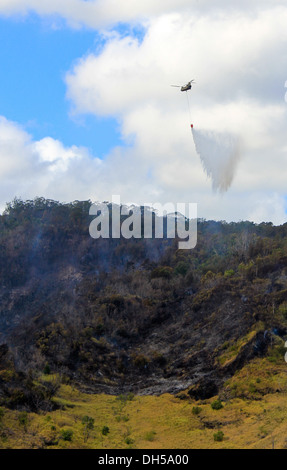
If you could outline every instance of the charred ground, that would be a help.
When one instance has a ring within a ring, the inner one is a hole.
[[[40,372],[56,372],[85,391],[119,394],[128,392],[159,394],[165,392],[176,393],[187,389],[193,398],[208,398],[220,392],[222,384],[256,356],[269,356],[273,360],[284,361],[284,340],[287,330],[287,224],[276,227],[270,223],[254,224],[250,222],[230,223],[198,220],[198,244],[193,250],[178,250],[177,240],[165,239],[92,239],[89,235],[89,213],[90,201],[65,204],[41,198],[30,201],[15,200],[8,205],[0,220],[0,401],[9,406],[32,406],[40,392],[39,406],[46,406],[54,391],[53,387],[34,390],[32,383]],[[32,394],[27,397],[29,386]]]

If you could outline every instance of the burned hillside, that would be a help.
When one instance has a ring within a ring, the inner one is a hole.
[[[13,200],[0,218],[0,347],[9,349],[10,364],[17,373],[36,375],[48,370],[59,374],[83,389],[91,392],[124,393],[160,393],[168,391],[174,393],[188,389],[191,396],[203,398],[215,395],[226,381],[255,356],[267,356],[279,361],[284,361],[284,341],[287,330],[287,224],[276,227],[270,223],[254,224],[250,222],[232,223],[198,220],[198,243],[193,250],[179,250],[176,239],[92,239],[89,234],[89,213],[90,201],[77,201],[67,204],[39,198],[32,201]],[[1,378],[0,388],[9,382],[9,365],[0,363]]]

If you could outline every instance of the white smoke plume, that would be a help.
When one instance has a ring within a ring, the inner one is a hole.
[[[240,142],[237,137],[227,132],[219,133],[211,131],[199,130],[192,128],[192,132],[196,151],[200,157],[207,176],[211,178],[213,190],[221,192],[227,191],[231,184],[233,179],[238,162],[240,158]]]

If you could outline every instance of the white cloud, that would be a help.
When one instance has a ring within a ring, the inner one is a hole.
[[[279,225],[286,222],[286,201],[276,192],[272,192],[268,195],[258,194],[253,194],[253,205],[248,215],[249,220],[251,220],[257,223],[270,220],[270,214],[273,212],[272,221],[275,225]]]
[[[73,146],[69,148],[65,148],[61,142],[50,137],[46,137],[38,141],[34,142],[31,146],[33,152],[39,160],[41,162],[49,162],[49,171],[63,171],[67,170],[69,166],[71,161],[75,159],[81,160],[86,153],[87,153],[86,149]]]
[[[147,164],[139,162],[135,168],[133,152],[124,152],[125,165],[122,164],[123,154],[123,149],[114,149],[113,153],[104,161],[90,155],[87,149],[74,146],[66,147],[59,141],[49,137],[36,141],[18,124],[8,120],[2,116],[0,122],[0,212],[5,208],[5,203],[11,201],[15,196],[29,199],[39,196],[67,202],[78,199],[111,200],[113,194],[120,194],[124,202],[130,200],[131,195],[136,191],[143,201],[145,195],[152,196],[157,195],[152,178],[150,182],[146,180],[148,169]]]
[[[210,182],[206,177],[197,157],[190,158],[188,151],[181,160],[174,158],[162,159],[162,162],[151,167],[150,160],[141,157],[134,148],[127,149],[118,148],[104,161],[92,158],[85,149],[75,147],[67,148],[61,143],[49,137],[36,141],[16,123],[0,117],[0,209],[3,210],[6,202],[10,201],[16,196],[28,199],[40,196],[68,202],[76,199],[111,200],[112,196],[119,194],[123,203],[131,201],[138,203],[198,202],[198,216],[208,219],[227,220],[252,220],[258,222],[271,220],[279,224],[285,222],[285,201],[283,194],[272,189],[268,192],[261,189],[250,190],[250,184],[241,192],[241,185],[246,175],[243,171],[238,175],[238,179],[229,192],[227,197],[210,191]],[[186,145],[192,147],[191,139],[186,139]]]
[[[163,16],[151,21],[143,41],[139,42],[136,38],[113,35],[99,55],[90,54],[80,60],[67,75],[68,97],[73,101],[76,111],[104,114],[120,113],[148,101],[154,100],[162,106],[167,99],[169,108],[176,98],[175,90],[172,97],[169,85],[171,81],[183,82],[195,77],[198,82],[198,89],[193,98],[201,107],[219,102],[233,102],[237,99],[252,99],[262,101],[283,100],[286,64],[287,20],[287,7],[259,12],[255,17],[238,12],[214,16],[201,16],[173,14]]]
[[[95,28],[109,27],[120,21],[141,21],[147,32],[141,41],[132,36],[123,37],[115,31],[104,33],[105,45],[98,55],[90,53],[77,61],[66,74],[67,94],[74,114],[92,114],[117,117],[126,146],[114,149],[104,161],[94,160],[85,149],[75,147],[65,148],[63,144],[48,137],[36,142],[15,124],[10,124],[17,138],[8,145],[13,157],[9,163],[1,164],[1,150],[6,145],[0,138],[0,167],[12,177],[9,165],[32,175],[26,182],[19,177],[23,196],[36,190],[38,194],[63,200],[86,198],[111,199],[112,194],[120,194],[123,201],[146,202],[198,202],[200,217],[233,220],[253,218],[259,222],[260,217],[279,223],[285,221],[287,103],[284,99],[287,64],[287,9],[283,1],[243,1],[239,2],[182,0],[150,1],[119,1],[41,0],[10,0],[6,2],[0,0],[0,14],[12,14],[32,10],[41,15],[57,14],[74,26],[84,25]],[[189,125],[191,120],[198,129],[228,132],[238,135],[243,143],[243,153],[228,193],[221,195],[212,192],[211,182],[206,176],[195,150]],[[197,81],[190,93],[190,112],[185,94],[169,85],[184,83],[193,78]],[[25,156],[24,161],[18,158],[21,147]],[[3,135],[8,133],[9,122]]]
[[[57,15],[67,21],[70,26],[74,27],[87,26],[91,28],[100,28],[112,26],[120,22],[137,22],[148,21],[152,18],[159,16],[166,13],[188,11],[196,14],[201,13],[206,14],[215,11],[228,11],[241,10],[252,13],[257,10],[270,6],[270,0],[241,0],[237,2],[229,2],[225,0],[145,0],[144,2],[137,0],[30,0],[0,0],[0,14],[9,16],[17,14],[27,14],[32,11],[42,16],[46,16]],[[273,0],[272,6],[285,6],[285,0]]]
[[[181,8],[190,7],[190,3],[186,0],[167,0],[163,1],[145,0],[145,2],[130,0],[118,1],[120,0],[92,0],[88,1],[82,0],[41,0],[41,3],[37,0],[1,0],[0,5],[0,11],[3,15],[24,14],[28,14],[31,10],[42,16],[57,15],[65,19],[70,26],[74,27],[87,26],[93,28],[99,28],[109,26],[119,22],[124,22],[137,21],[147,19],[152,15],[157,15],[163,12],[175,10]],[[196,4],[195,0],[192,3]]]
[[[74,182],[78,179],[81,180],[81,175],[79,172],[79,164],[89,166],[89,171],[98,169],[101,164],[99,160],[90,158],[86,149],[82,149],[75,146],[69,148],[65,148],[62,143],[49,137],[47,137],[39,141],[33,141],[32,137],[22,128],[17,123],[9,121],[3,115],[0,119],[0,191],[1,211],[7,202],[11,200],[16,196],[27,198],[32,198],[36,196],[40,196],[51,197],[56,199],[60,197],[65,200],[73,199],[77,199],[77,187]]]
[[[237,11],[196,17],[192,15],[170,14],[151,20],[143,41],[139,42],[136,38],[113,35],[99,55],[90,54],[80,59],[66,75],[67,95],[73,106],[73,112],[118,116],[124,138],[133,145],[134,159],[133,165],[146,164],[153,176],[155,183],[167,200],[186,197],[191,202],[198,202],[209,217],[236,218],[246,218],[260,214],[258,207],[260,196],[264,207],[267,199],[273,202],[273,193],[282,202],[274,207],[269,203],[261,214],[274,220],[284,220],[284,195],[286,188],[286,153],[283,149],[286,144],[287,108],[284,99],[284,79],[287,68],[287,58],[284,52],[287,44],[287,8],[274,8],[247,15]],[[211,183],[207,180],[194,149],[189,127],[190,118],[196,127],[217,132],[231,132],[241,138],[243,149],[242,157],[235,174],[233,185],[226,198],[219,199],[213,193],[210,199]],[[185,94],[169,87],[174,82],[182,83],[194,77],[197,81],[190,93],[190,117]],[[122,150],[122,165],[126,164],[124,148]],[[244,205],[240,211],[241,200]]]

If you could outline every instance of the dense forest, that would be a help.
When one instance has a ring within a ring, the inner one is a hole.
[[[52,409],[55,405],[51,399],[58,385],[37,380],[40,374],[57,373],[62,380],[88,392],[155,394],[166,392],[177,394],[186,389],[194,399],[212,397],[222,390],[223,385],[254,357],[269,357],[271,361],[284,361],[284,342],[287,332],[287,223],[277,227],[270,223],[255,224],[247,221],[232,223],[198,220],[197,246],[191,250],[179,250],[177,239],[102,239],[93,239],[89,234],[91,201],[76,201],[66,204],[41,198],[26,201],[16,199],[8,204],[0,219],[0,405],[19,409]],[[225,394],[236,392],[225,387]]]

